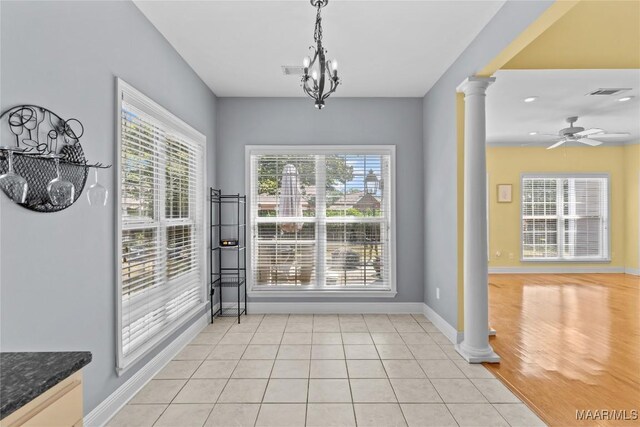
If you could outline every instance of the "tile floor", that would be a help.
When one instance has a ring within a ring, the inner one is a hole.
[[[423,315],[252,315],[245,317],[239,325],[231,318],[218,318],[192,341],[109,422],[108,426],[274,426],[488,426],[543,426],[543,422],[487,370],[482,365],[469,365],[456,353],[451,343]]]

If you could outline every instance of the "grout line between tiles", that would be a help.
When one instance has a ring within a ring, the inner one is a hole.
[[[383,362],[382,363],[382,359],[380,359],[381,361],[382,366],[390,386],[394,394],[398,407],[406,425],[408,426],[409,424],[403,411],[402,412],[402,407],[398,398],[395,388],[394,388],[388,373],[387,368]],[[379,358],[380,356],[379,351],[378,353]],[[378,350],[376,346],[376,351],[378,351]],[[394,328],[395,330],[395,325]],[[415,361],[415,356],[414,359]]]
[[[513,427],[511,423],[503,416],[495,405],[494,403],[490,403],[490,404],[493,408],[498,414],[507,424],[508,425]]]
[[[357,427],[358,422],[356,417],[355,406],[353,395],[353,391],[351,385],[351,378],[349,372],[346,356],[345,346],[343,337],[342,326],[339,319],[340,338],[342,345],[342,350],[345,357],[344,364],[345,362],[345,369],[347,373],[347,382],[348,382],[351,399],[351,406],[354,419],[354,423]]]

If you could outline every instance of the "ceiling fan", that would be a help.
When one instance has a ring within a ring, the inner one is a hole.
[[[604,130],[599,128],[592,128],[588,129],[578,126],[574,126],[574,123],[578,120],[577,116],[567,117],[566,122],[569,123],[569,127],[561,129],[557,134],[538,134],[545,136],[552,136],[560,139],[546,149],[553,149],[567,142],[577,142],[591,146],[597,146],[602,144],[604,142],[597,140],[602,138],[617,137],[621,137],[628,136],[628,133],[608,133]]]

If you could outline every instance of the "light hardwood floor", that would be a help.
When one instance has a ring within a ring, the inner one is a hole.
[[[521,275],[491,275],[489,279],[490,305],[490,325],[498,331],[490,342],[501,357],[501,363],[486,366],[500,378],[548,424],[554,426],[595,425],[640,425],[640,419],[612,421],[592,420],[581,422],[576,420],[576,410],[627,410],[627,416],[632,417],[632,410],[640,411],[640,277],[621,274],[592,274],[542,275],[525,274]]]

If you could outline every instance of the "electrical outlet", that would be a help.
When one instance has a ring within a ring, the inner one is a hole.
[[[510,252],[509,255],[509,259],[512,260],[514,259],[514,255],[513,252]]]
[[[440,299],[440,289],[438,288],[436,288],[436,298],[439,299]]]
[[[497,258],[501,257],[502,254],[500,250],[499,250],[497,251],[496,251],[495,255]]]

